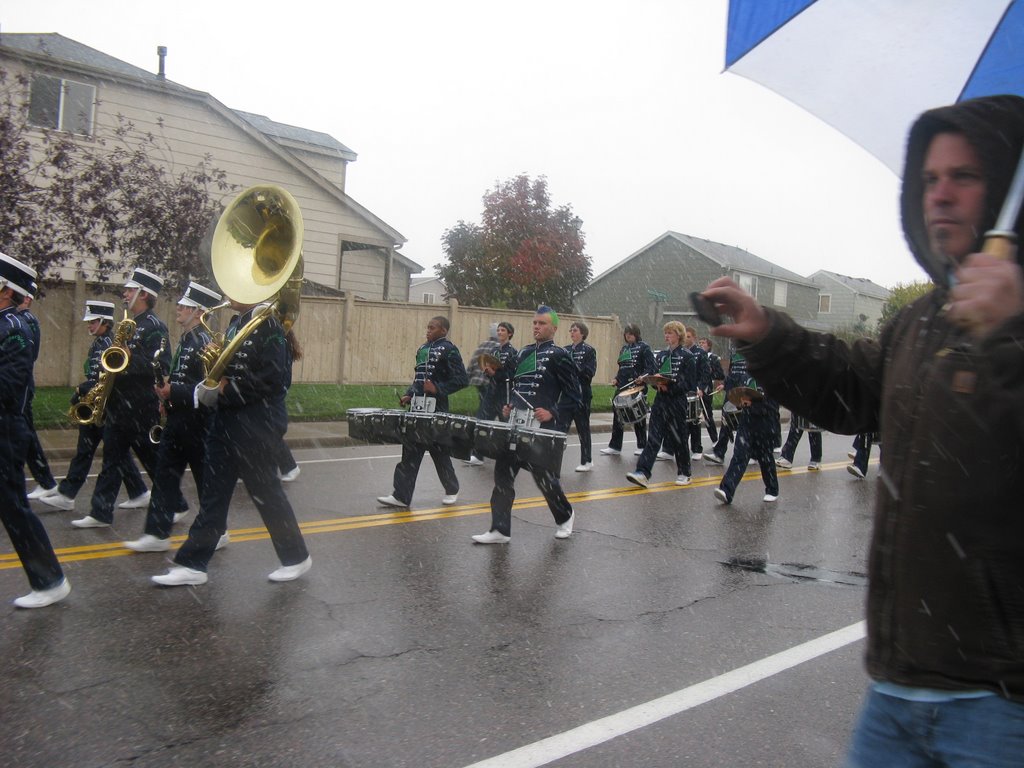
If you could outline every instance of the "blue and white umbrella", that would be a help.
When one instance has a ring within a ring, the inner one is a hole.
[[[726,70],[764,85],[842,132],[899,174],[902,168],[906,137],[912,121],[924,110],[973,97],[1004,93],[1024,95],[1024,0],[730,0],[726,52]]]

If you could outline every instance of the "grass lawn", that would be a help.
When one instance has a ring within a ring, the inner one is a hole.
[[[398,408],[398,398],[404,391],[404,387],[379,385],[351,385],[295,383],[289,393],[287,401],[290,418],[296,421],[333,421],[344,420],[346,411],[351,408],[371,407]],[[34,418],[37,429],[72,427],[67,418],[72,387],[40,387],[36,392],[33,409]],[[478,396],[475,388],[469,387],[456,393],[451,399],[452,412],[474,416],[478,405]],[[609,385],[594,386],[593,412],[609,412],[613,388]]]

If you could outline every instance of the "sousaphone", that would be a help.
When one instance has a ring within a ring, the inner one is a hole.
[[[290,329],[298,317],[303,270],[302,259],[303,221],[300,208],[290,193],[277,185],[257,185],[244,190],[228,206],[218,220],[211,243],[211,263],[215,279],[222,293],[235,302],[247,305],[262,305],[226,345],[223,334],[210,333],[214,340],[200,353],[206,370],[206,378],[201,387],[215,389],[238,348],[257,327],[273,315],[279,318],[286,331]],[[230,304],[225,302],[202,314],[203,325],[210,331],[206,321],[209,314]]]

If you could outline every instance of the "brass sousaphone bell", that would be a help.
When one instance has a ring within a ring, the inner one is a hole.
[[[211,243],[211,261],[213,274],[222,293],[236,302],[248,305],[265,303],[225,346],[224,334],[214,334],[205,322],[210,313],[228,306],[230,302],[225,302],[203,313],[202,322],[215,340],[200,353],[206,370],[206,378],[201,387],[215,389],[236,351],[257,326],[276,314],[287,332],[298,318],[303,270],[302,261],[303,222],[300,208],[290,193],[275,185],[257,185],[244,190],[228,206],[218,220]]]

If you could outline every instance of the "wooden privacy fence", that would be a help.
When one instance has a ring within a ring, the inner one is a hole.
[[[295,330],[303,350],[303,358],[294,364],[294,381],[354,384],[407,384],[412,378],[416,348],[425,340],[426,323],[437,314],[448,317],[451,324],[450,339],[458,346],[467,364],[478,344],[489,336],[489,324],[507,320],[515,326],[514,346],[519,348],[532,342],[532,312],[459,306],[458,302],[434,305],[364,300],[352,298],[304,297]],[[108,286],[105,293],[97,294],[82,282],[48,288],[46,296],[35,303],[32,310],[39,317],[43,336],[41,353],[35,369],[37,386],[75,385],[82,379],[84,358],[91,341],[82,318],[87,297],[115,302],[115,321],[123,317],[119,286]],[[569,324],[581,319],[590,327],[588,341],[598,352],[598,371],[595,382],[609,383],[617,370],[615,360],[623,341],[618,318],[561,315],[555,343],[569,345]],[[174,307],[179,296],[162,296],[154,310],[169,326],[172,344],[176,344],[180,332],[174,320]],[[227,321],[229,310],[218,313],[222,326]]]

